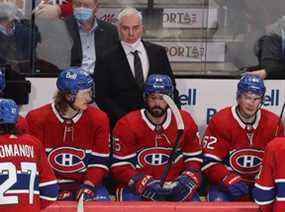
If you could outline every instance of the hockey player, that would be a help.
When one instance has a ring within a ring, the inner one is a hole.
[[[92,90],[94,83],[91,76],[80,68],[72,67],[64,70],[60,73],[56,83],[58,90],[53,103],[45,105],[29,112],[26,118],[29,125],[30,132],[42,141],[45,147],[49,162],[51,166],[54,170],[60,184],[60,189],[59,200],[73,200],[78,199],[83,193],[85,200],[109,200],[109,196],[107,190],[101,184],[103,179],[108,172],[109,158],[109,149],[108,145],[109,139],[109,124],[108,119],[105,113],[90,104],[92,100]]]
[[[58,187],[56,179],[52,170],[48,163],[43,146],[38,139],[28,134],[22,134],[16,126],[15,124],[18,118],[18,108],[15,102],[10,99],[0,99],[0,188],[0,211],[6,212],[39,211],[55,201],[58,193]]]
[[[18,115],[18,119],[16,124],[17,128],[19,128],[24,133],[28,133],[28,125],[24,117],[20,115]],[[6,87],[6,81],[4,72],[0,69],[0,98],[4,96],[4,92],[3,92]]]
[[[176,152],[173,165],[168,174],[165,187],[161,186],[160,179],[162,175],[169,158],[170,153],[175,141],[177,129],[176,121],[173,114],[162,97],[163,93],[173,98],[173,86],[170,78],[166,75],[150,75],[147,80],[144,89],[145,109],[137,110],[129,113],[120,119],[117,123],[113,131],[114,149],[114,157],[111,168],[113,176],[120,183],[122,188],[117,189],[117,199],[121,201],[140,200],[153,200],[184,201],[199,200],[197,193],[201,180],[200,173],[200,167],[202,162],[201,155],[202,153],[198,135],[198,130],[194,121],[188,113],[184,111],[180,111],[185,125],[185,129]]]
[[[285,137],[277,137],[270,142],[266,147],[260,173],[258,174],[254,189],[253,190],[253,196],[256,203],[260,205],[262,212],[278,212],[285,211],[285,200],[284,202],[285,196],[285,170],[283,162],[285,158]]]
[[[208,198],[209,201],[228,201],[235,200],[250,199],[249,195],[256,175],[259,170],[264,152],[264,149],[268,142],[274,138],[275,134],[283,135],[283,127],[282,125],[276,133],[278,122],[278,117],[273,113],[261,108],[265,93],[265,87],[262,79],[253,75],[245,75],[240,80],[237,87],[237,106],[227,107],[216,113],[210,121],[204,135],[203,142],[204,163],[202,169],[204,173],[210,181],[211,185],[209,189]]]

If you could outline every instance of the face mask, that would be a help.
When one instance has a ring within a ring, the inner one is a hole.
[[[79,8],[74,8],[74,9],[73,13],[76,19],[81,22],[85,22],[89,20],[93,17],[93,10],[89,8],[86,8],[83,7]]]

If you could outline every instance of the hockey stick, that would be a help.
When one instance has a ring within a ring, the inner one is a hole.
[[[171,152],[169,156],[168,162],[166,165],[162,174],[160,184],[162,188],[170,171],[170,169],[171,169],[175,154],[179,145],[179,143],[180,139],[183,134],[184,130],[185,129],[183,120],[178,108],[172,99],[172,98],[167,95],[163,95],[163,98],[169,106],[171,110],[174,115],[177,125],[177,132],[174,145]]]
[[[285,107],[285,101],[282,107],[280,115],[278,121],[274,136],[276,137],[280,128],[280,127],[282,120],[283,115]]]
[[[77,208],[77,212],[84,212],[84,207],[83,194],[82,194],[79,199],[78,201]]]

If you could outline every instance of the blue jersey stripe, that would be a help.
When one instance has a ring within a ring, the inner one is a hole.
[[[59,189],[59,187],[57,183],[56,183],[54,184],[53,184],[41,187],[40,187],[39,191],[40,189],[40,195],[43,196],[44,196],[52,198],[58,197],[57,196]]]
[[[276,189],[275,188],[269,189],[262,189],[261,187],[257,187],[255,186],[252,191],[252,194],[255,200],[259,202],[266,202],[273,201],[275,198],[276,193]]]
[[[9,190],[29,190],[30,178],[30,174],[26,173],[18,173],[17,175],[17,179],[16,183],[12,186],[11,187]],[[39,190],[39,177],[40,176],[36,175],[34,185],[34,190],[37,191]],[[6,174],[0,174],[0,185],[4,183],[8,178],[8,175]]]
[[[280,198],[284,198],[285,196],[285,182],[276,182],[277,192],[277,197]]]

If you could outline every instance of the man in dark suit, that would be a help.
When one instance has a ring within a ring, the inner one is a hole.
[[[118,16],[118,29],[121,39],[116,46],[107,52],[102,60],[98,61],[95,76],[95,99],[98,106],[108,114],[111,122],[112,127],[118,119],[128,112],[137,109],[142,108],[144,104],[142,93],[143,89],[143,84],[149,74],[165,74],[171,77],[174,85],[175,85],[174,76],[172,72],[166,52],[164,47],[141,40],[141,37],[143,32],[142,17],[140,12],[133,8],[125,8]],[[175,99],[177,104],[179,104],[178,96],[178,92],[175,88]]]
[[[73,0],[73,15],[67,18],[65,22],[68,30],[73,41],[73,45],[71,51],[71,66],[80,66],[85,70],[90,73],[94,72],[95,65],[97,60],[101,57],[104,52],[112,47],[117,43],[119,39],[117,30],[115,26],[109,23],[100,20],[96,18],[96,12],[98,8],[98,0]]]

